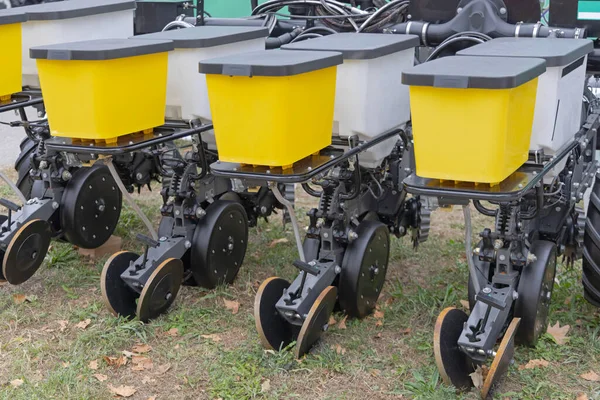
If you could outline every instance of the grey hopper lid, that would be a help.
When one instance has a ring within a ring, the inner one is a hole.
[[[136,39],[148,39],[171,40],[173,41],[175,48],[205,48],[230,44],[255,39],[266,38],[269,34],[268,28],[256,27],[215,26],[200,26],[200,27],[180,29],[137,36]]]
[[[62,20],[120,11],[136,9],[136,0],[66,0],[64,1],[52,2],[29,6],[21,7],[22,11],[27,13],[28,20],[35,21]]]
[[[80,60],[89,61],[106,60],[138,56],[166,52],[174,49],[172,41],[158,40],[114,39],[103,39],[98,40],[75,42],[35,47],[30,49],[30,57],[34,59],[63,60]]]
[[[339,33],[285,45],[281,48],[288,50],[299,50],[332,51],[341,52],[346,60],[360,60],[373,59],[416,47],[420,45],[420,40],[416,35],[388,34],[343,33],[342,33]]]
[[[546,71],[545,60],[532,58],[466,57],[451,56],[424,63],[406,70],[402,72],[402,83],[413,86],[427,86],[445,88],[506,89],[517,87],[534,79]]]
[[[328,52],[267,50],[258,52],[244,53],[202,61],[199,65],[199,72],[206,74],[218,74],[234,76],[291,76],[318,70],[338,65],[343,63],[342,53]]]
[[[0,10],[0,25],[5,25],[25,22],[27,20],[27,16],[25,12],[24,12],[19,8],[12,8],[10,9],[6,9]]]
[[[479,56],[529,57],[546,59],[547,67],[559,67],[566,66],[586,55],[590,53],[594,50],[593,41],[586,39],[543,38],[498,38],[469,48],[458,52],[458,55]]]

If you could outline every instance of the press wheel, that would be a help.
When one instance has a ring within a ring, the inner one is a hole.
[[[116,316],[121,316],[127,318],[134,318],[136,314],[136,301],[139,296],[139,294],[129,287],[123,280],[121,276],[128,268],[132,262],[138,259],[139,255],[133,252],[121,251],[111,256],[104,265],[101,276],[101,290],[104,301],[109,310]]]
[[[248,222],[247,215],[243,207],[238,202],[218,200],[207,208],[206,215],[198,224],[194,233],[191,254],[191,269],[195,280],[200,286],[211,289],[220,284],[231,284],[236,278],[245,256],[248,236]]]
[[[535,346],[539,338],[546,330],[548,322],[548,317],[556,270],[557,253],[555,244],[548,241],[535,241],[529,251],[537,257],[536,261],[523,268],[519,281],[518,290],[519,296],[515,305],[515,317],[520,317],[521,321],[515,339],[517,343],[531,346]]]
[[[36,219],[28,222],[20,227],[14,235],[8,245],[4,255],[2,267],[2,274],[9,283],[16,285],[23,283],[32,277],[42,264],[49,248],[52,236],[50,225],[47,221]]]
[[[116,228],[120,216],[122,201],[122,196],[107,167],[98,165],[90,168],[82,168],[74,172],[63,193],[61,200],[60,219],[65,238],[71,243],[79,247],[89,249],[98,248],[108,240]]]
[[[284,293],[284,290],[290,286],[289,282],[281,278],[271,277],[264,281],[260,286],[255,297],[254,312],[256,327],[258,333],[262,344],[264,348],[278,351],[285,348],[296,339],[298,333],[296,327],[292,325],[283,318],[278,311],[275,306]]]
[[[296,342],[295,353],[295,358],[300,358],[309,351],[313,344],[317,342],[323,333],[328,327],[329,318],[335,306],[337,297],[337,289],[333,286],[329,286],[318,296],[311,308],[302,326]]]
[[[437,318],[434,330],[434,353],[436,365],[440,375],[445,384],[452,385],[461,390],[469,390],[473,385],[470,374],[474,372],[475,368],[473,364],[464,352],[458,347],[458,341],[464,326],[468,319],[468,315],[463,311],[452,307],[443,310]]]
[[[148,279],[140,295],[137,305],[137,316],[142,322],[146,322],[157,317],[168,309],[174,301],[182,284],[184,270],[183,263],[180,259],[170,258],[161,263],[154,271]]]
[[[514,318],[505,333],[498,350],[483,384],[481,391],[481,398],[485,400],[489,397],[494,387],[506,373],[514,357],[515,345],[515,338],[520,322],[520,318]]]
[[[389,230],[382,222],[366,220],[361,222],[356,231],[358,238],[349,244],[344,255],[339,283],[339,302],[342,309],[351,317],[363,318],[369,315],[375,307],[385,280],[389,257]]]

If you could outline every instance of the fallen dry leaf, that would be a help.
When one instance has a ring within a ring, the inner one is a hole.
[[[103,382],[107,380],[108,378],[108,376],[103,374],[95,373],[97,374],[93,374],[93,375],[98,381]]]
[[[103,358],[107,364],[109,366],[120,367],[127,364],[128,361],[127,357],[123,356],[117,357],[110,357],[104,356]]]
[[[225,306],[228,310],[231,310],[234,315],[238,313],[239,309],[240,303],[236,301],[232,301],[225,299],[223,299]]]
[[[14,294],[13,297],[13,302],[18,305],[19,304],[21,304],[27,301],[28,301],[28,297],[26,295],[22,294]]]
[[[342,355],[344,355],[346,353],[346,349],[341,346],[341,345],[338,344],[334,346],[332,344],[332,348],[335,349],[336,353]]]
[[[269,391],[270,391],[271,387],[269,378],[268,380],[267,378],[266,380],[262,382],[261,387],[261,393],[265,393]]]
[[[138,391],[134,387],[121,385],[122,386],[116,387],[115,387],[109,384],[108,388],[111,392],[112,393],[118,396],[127,398],[132,396]]]
[[[374,337],[374,339],[381,339],[383,336],[381,332],[377,333]]]
[[[271,242],[268,247],[271,248],[277,245],[278,244],[287,243],[290,241],[286,238],[279,238],[281,239],[276,239]]]
[[[163,365],[158,366],[155,370],[157,375],[161,375],[165,373],[170,370],[172,364],[168,363]]]
[[[464,309],[468,310],[470,309],[470,305],[468,301],[466,300],[460,300],[460,303]]]
[[[334,318],[332,314],[329,319],[328,324],[330,326],[334,326],[337,322],[335,318]]]
[[[541,359],[533,359],[528,362],[528,363],[524,365],[520,365],[518,368],[519,370],[532,369],[540,367],[547,367],[549,364],[549,362],[545,360]]]
[[[91,323],[91,319],[87,319],[83,321],[81,321],[77,324],[76,325],[77,328],[82,329],[82,330],[87,328]]]
[[[70,362],[63,362],[62,365],[64,368],[68,368],[70,366]]]
[[[215,342],[219,342],[222,340],[220,336],[217,334],[208,334],[206,335],[201,335],[202,338],[214,341]]]
[[[572,301],[572,297],[567,297],[564,302],[564,305],[570,305]]]
[[[375,326],[378,327],[382,327],[383,325],[383,321],[381,320],[377,320]]]
[[[97,370],[98,368],[98,361],[96,360],[94,360],[90,362],[89,365],[88,365],[91,370]]]
[[[589,400],[588,396],[584,393],[578,393],[576,399],[577,400]]]
[[[384,317],[384,312],[379,310],[376,310],[373,315],[374,315],[374,318],[379,319],[383,319]]]
[[[149,383],[152,383],[156,381],[156,380],[147,376],[146,375],[143,379],[142,377],[141,383],[145,385]]]
[[[155,400],[158,398],[156,396],[152,396],[147,399],[148,400]]]
[[[167,336],[175,337],[179,335],[179,331],[178,328],[170,328],[166,333]]]
[[[376,369],[372,369],[369,371],[372,376],[376,377],[380,375],[381,373],[381,371]]]
[[[67,327],[69,322],[66,320],[59,320],[58,322],[60,326],[60,331],[63,332],[65,331]]]
[[[149,352],[153,349],[152,348],[150,345],[144,344],[137,344],[133,346],[132,351],[133,352],[139,354],[144,354]]]
[[[337,326],[338,329],[347,329],[346,324],[347,316],[344,316],[342,320],[341,319]]]
[[[595,372],[592,370],[588,371],[590,372],[581,375],[579,376],[585,380],[593,382],[599,382],[600,380],[600,375],[599,375]]]
[[[472,373],[470,375],[472,381],[475,387],[475,388],[480,389],[483,385],[484,380],[483,377],[483,371],[482,369],[479,365],[476,370]]]
[[[561,327],[558,320],[554,326],[549,326],[546,333],[550,334],[558,345],[563,345],[570,339],[566,335],[570,328],[569,324]]]
[[[132,358],[132,363],[133,365],[132,370],[136,371],[140,371],[152,369],[153,367],[153,363],[151,359],[147,357],[141,356],[135,356],[135,354]]]
[[[17,379],[10,381],[10,385],[15,388],[17,388],[24,384],[24,381],[20,379]]]
[[[403,330],[400,333],[407,335],[411,333],[412,331],[412,329],[411,328],[407,328]]]

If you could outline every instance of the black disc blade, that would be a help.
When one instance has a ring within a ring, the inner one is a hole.
[[[272,349],[278,351],[288,346],[295,338],[294,332],[295,330],[280,314],[276,308],[276,304],[290,285],[289,281],[279,278],[273,277],[264,281],[259,288],[255,298],[254,312],[256,327],[258,333],[262,344],[266,349]]]
[[[48,251],[52,236],[52,232],[48,222],[41,220],[31,220],[19,228],[13,237],[8,246],[4,255],[2,273],[5,279],[11,284],[16,285],[23,283],[32,277],[42,264]]]
[[[194,233],[190,266],[196,282],[203,287],[211,289],[220,284],[231,284],[235,279],[243,262],[246,253],[248,234],[248,224],[246,212],[242,206],[238,203],[230,201],[218,200],[206,209],[206,215],[199,223]]]
[[[61,207],[60,211],[61,223],[65,238],[71,243],[79,247],[91,249],[99,247],[107,241],[115,230],[119,220],[122,202],[122,196],[107,167],[102,165],[98,165],[90,168],[83,168],[76,171],[64,190],[61,200]]]
[[[137,316],[142,322],[146,322],[157,317],[166,311],[174,301],[177,295],[182,283],[184,272],[183,264],[182,260],[170,258],[162,262],[154,271],[147,281],[140,295],[137,306]]]
[[[339,285],[339,300],[341,308],[351,317],[363,318],[369,315],[375,307],[385,280],[388,266],[389,254],[389,232],[387,227],[379,221],[362,221],[357,230],[358,238],[349,244],[344,257]]]
[[[470,375],[475,369],[473,364],[466,355],[460,349],[458,345],[458,340],[468,319],[468,315],[461,310],[453,308],[446,308],[437,318],[434,331],[434,353],[437,368],[443,381],[448,385],[452,385],[461,390],[467,390],[473,386]]]
[[[135,253],[123,251],[115,254],[108,259],[105,264],[101,276],[101,291],[106,305],[111,312],[116,316],[121,316],[127,318],[134,318],[136,314],[136,301],[139,296],[139,294],[129,287],[123,280],[121,276],[128,268],[131,262],[136,260],[140,257]]]

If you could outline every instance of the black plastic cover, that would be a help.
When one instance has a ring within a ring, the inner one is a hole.
[[[150,39],[169,40],[173,41],[175,48],[205,48],[235,43],[254,39],[265,38],[269,36],[269,32],[268,28],[257,27],[215,26],[200,26],[200,27],[180,29],[137,36],[138,39]]]
[[[263,51],[239,54],[202,61],[199,65],[199,72],[206,74],[219,74],[233,76],[291,76],[318,70],[342,64],[343,60],[342,54],[338,52],[312,51],[293,51],[271,50],[269,51]]]
[[[402,83],[412,86],[427,86],[445,88],[463,88],[500,89],[515,88],[538,77],[546,71],[546,62],[542,59],[531,58],[470,57],[451,56],[424,63],[402,72]]]
[[[20,9],[27,14],[28,20],[35,21],[62,20],[101,14],[127,10],[136,10],[136,0],[68,0],[66,1],[53,2],[21,7]]]
[[[172,41],[162,40],[113,39],[104,39],[102,40],[84,41],[35,47],[30,49],[30,57],[34,59],[63,60],[82,60],[87,61],[106,60],[124,58],[166,52],[173,50],[174,46]]]
[[[0,10],[0,25],[6,25],[10,24],[21,23],[27,21],[27,17],[26,13],[22,11],[18,8],[13,8],[9,9],[4,9]]]
[[[477,56],[510,57],[542,58],[546,60],[547,67],[562,67],[566,66],[590,53],[594,50],[593,41],[586,39],[543,38],[498,38],[466,49],[457,53],[458,55]]]
[[[420,39],[417,35],[387,34],[342,33],[293,43],[282,46],[282,49],[293,50],[333,51],[343,53],[344,59],[355,60],[360,60],[373,59],[416,47],[420,45]]]

